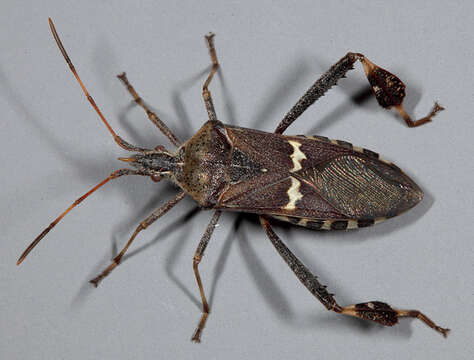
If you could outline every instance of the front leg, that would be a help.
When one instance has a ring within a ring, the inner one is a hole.
[[[260,221],[262,226],[270,240],[278,252],[305,287],[329,310],[341,314],[345,314],[376,322],[385,326],[392,326],[396,324],[401,317],[408,317],[417,318],[421,320],[430,327],[439,332],[446,337],[449,330],[438,326],[424,314],[417,310],[408,310],[396,309],[385,303],[378,301],[357,304],[343,307],[338,304],[331,293],[326,290],[326,286],[321,284],[316,276],[312,274],[309,270],[288,248],[275,233],[267,219],[260,215]]]
[[[363,54],[349,52],[317,80],[298,101],[285,116],[274,132],[281,134],[311,105],[328,91],[332,86],[336,85],[338,80],[344,77],[349,70],[353,69],[353,65],[357,60],[361,61],[368,80],[371,86],[379,105],[387,109],[394,107],[401,115],[409,127],[414,127],[419,126],[431,121],[431,118],[438,112],[445,109],[436,103],[433,109],[427,116],[417,120],[412,120],[404,109],[402,105],[405,95],[405,85],[398,77],[368,60]]]
[[[145,103],[131,84],[128,79],[125,72],[118,75],[117,76],[126,88],[130,94],[133,98],[136,104],[143,108],[151,122],[169,139],[171,143],[177,147],[182,145],[180,141],[177,137],[168,127],[157,115],[157,114],[150,109]]]
[[[111,264],[95,278],[89,281],[92,284],[96,287],[105,277],[109,275],[112,270],[119,265],[123,257],[134,240],[139,233],[144,230],[174,207],[175,205],[185,197],[186,193],[182,191],[175,196],[175,197],[159,208],[146,218],[139,224],[130,238],[126,244],[122,249],[119,254],[115,256]]]

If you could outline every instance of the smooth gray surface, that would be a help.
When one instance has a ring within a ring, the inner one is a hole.
[[[473,185],[473,42],[472,1],[320,2],[314,0],[290,5],[281,1],[254,2],[62,1],[38,2],[1,1],[0,63],[1,163],[0,359],[241,359],[245,358],[300,359],[473,359]],[[378,299],[400,307],[418,308],[452,331],[447,341],[418,321],[404,320],[398,327],[384,328],[327,312],[293,276],[256,223],[245,219],[234,233],[235,214],[224,214],[200,268],[213,309],[200,346],[189,341],[200,314],[197,289],[191,265],[193,252],[212,213],[192,212],[193,202],[187,199],[137,239],[130,256],[96,291],[86,282],[106,266],[113,253],[124,244],[138,222],[176,192],[171,186],[131,177],[109,184],[66,217],[18,269],[14,261],[32,239],[72,201],[121,165],[115,158],[123,156],[83,96],[50,35],[47,18],[51,16],[83,80],[116,131],[134,143],[147,146],[168,143],[131,102],[115,75],[125,70],[138,91],[183,140],[195,132],[207,118],[199,92],[210,62],[202,36],[210,30],[216,32],[216,47],[223,70],[211,86],[219,119],[230,123],[272,131],[280,119],[314,80],[349,50],[362,52],[376,63],[397,73],[407,84],[407,109],[418,116],[424,116],[437,98],[447,109],[431,125],[409,130],[396,115],[379,108],[373,98],[357,102],[350,98],[368,88],[360,65],[297,121],[287,133],[319,134],[348,141],[378,151],[407,171],[427,191],[424,201],[412,211],[376,227],[360,231],[325,233],[275,227],[276,231],[335,294],[341,305]]]

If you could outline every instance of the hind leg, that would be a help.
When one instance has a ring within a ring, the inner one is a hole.
[[[346,73],[353,68],[353,65],[358,59],[362,64],[368,80],[379,104],[383,107],[388,109],[394,107],[401,115],[409,127],[414,127],[419,126],[431,121],[431,118],[438,112],[445,109],[436,103],[433,109],[427,116],[417,120],[412,120],[403,108],[402,103],[405,96],[405,85],[398,77],[368,60],[363,54],[349,52],[317,80],[288,112],[276,128],[275,133],[281,134],[310,106],[327,92],[332,86],[336,85],[338,80],[345,77]]]
[[[329,310],[341,314],[349,315],[379,323],[385,326],[392,326],[396,324],[401,317],[408,317],[417,318],[436,331],[446,337],[449,329],[443,328],[437,325],[424,314],[417,310],[408,310],[396,309],[385,303],[378,301],[367,302],[343,307],[338,304],[333,295],[327,291],[326,286],[321,284],[316,276],[312,274],[308,268],[291,252],[273,230],[268,220],[264,217],[260,216],[261,225],[275,248],[283,259],[305,287]]]

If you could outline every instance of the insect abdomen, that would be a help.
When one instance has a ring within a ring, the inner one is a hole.
[[[347,230],[351,229],[362,228],[374,225],[387,219],[388,218],[383,217],[375,219],[363,219],[359,220],[347,219],[318,219],[302,218],[286,216],[276,215],[271,216],[276,219],[284,222],[288,222],[292,224],[308,228],[314,230]]]

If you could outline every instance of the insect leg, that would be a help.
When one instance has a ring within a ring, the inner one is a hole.
[[[349,52],[335,64],[314,83],[290,110],[276,128],[275,133],[282,133],[310,106],[336,84],[338,80],[344,77],[347,72],[353,68],[353,64],[358,60],[362,62],[367,78],[372,88],[378,102],[381,106],[387,109],[393,107],[399,112],[409,127],[415,127],[429,122],[436,113],[444,109],[440,105],[436,103],[432,111],[424,118],[414,121],[409,116],[403,108],[402,103],[405,96],[405,85],[400,79],[386,70],[379,67],[371,62],[362,54]]]
[[[79,76],[62,43],[57,33],[54,25],[50,17],[49,19],[49,24],[54,38],[61,52],[69,67],[80,86],[84,93],[84,94],[106,127],[113,137],[115,141],[119,146],[128,151],[141,152],[147,151],[146,149],[138,147],[129,143],[116,134],[100,110],[92,97],[88,92],[82,81]]]
[[[302,283],[327,309],[340,314],[344,314],[354,316],[366,320],[373,321],[386,326],[392,326],[396,324],[401,317],[408,317],[417,318],[421,320],[430,327],[439,332],[446,337],[449,329],[439,327],[429,318],[417,310],[407,310],[395,309],[385,303],[378,301],[363,303],[342,307],[336,302],[332,294],[327,292],[326,287],[319,282],[316,276],[312,274],[302,262],[292,253],[275,233],[272,228],[267,218],[260,216],[260,222],[267,235],[274,246],[284,260]]]
[[[327,291],[326,286],[321,284],[318,280],[317,276],[313,275],[301,261],[290,251],[273,230],[267,218],[260,216],[260,221],[263,228],[272,243],[281,256],[298,278],[309,291],[329,310],[340,311],[340,307],[336,302],[332,294]]]
[[[213,39],[215,35],[214,33],[210,33],[205,36],[206,41],[208,45],[210,56],[213,64],[210,72],[203,86],[202,94],[206,108],[207,112],[208,112],[209,120],[217,120],[217,118],[214,107],[210,91],[209,92],[208,87],[214,75],[217,71],[219,67],[219,64],[217,59],[216,52]]]
[[[171,141],[171,143],[178,147],[182,144],[177,137],[166,125],[145,103],[128,80],[125,72],[117,76],[121,81],[127,89],[133,98],[136,104],[137,104],[143,108],[151,122]]]
[[[130,169],[120,169],[113,172],[106,178],[83,195],[77,199],[62,213],[45,229],[34,240],[27,248],[22,254],[17,261],[17,265],[20,265],[27,256],[33,249],[46,235],[52,228],[56,226],[63,217],[76,206],[78,205],[90,195],[111,180],[126,175],[144,175],[138,171]]]
[[[185,197],[186,194],[183,190],[172,199],[155,211],[141,222],[137,227],[129,240],[117,256],[115,256],[112,263],[99,275],[95,278],[89,281],[96,287],[97,287],[100,281],[108,275],[120,262],[122,258],[134,240],[138,233],[145,229],[171,209],[181,200]]]
[[[202,315],[199,323],[193,335],[192,340],[196,342],[200,342],[200,338],[202,331],[204,327],[210,311],[203,287],[201,279],[198,268],[198,266],[204,254],[205,250],[207,246],[221,214],[221,210],[216,210],[203,235],[199,243],[194,255],[193,260],[193,267],[202,302]]]
[[[364,68],[365,73],[374,93],[379,105],[387,109],[394,107],[399,113],[409,127],[416,127],[424,124],[430,122],[432,118],[440,111],[445,109],[436,102],[433,108],[427,116],[417,120],[412,120],[410,116],[407,114],[402,105],[405,95],[405,85],[398,77],[368,60],[363,54],[355,53],[354,55],[360,60]]]

